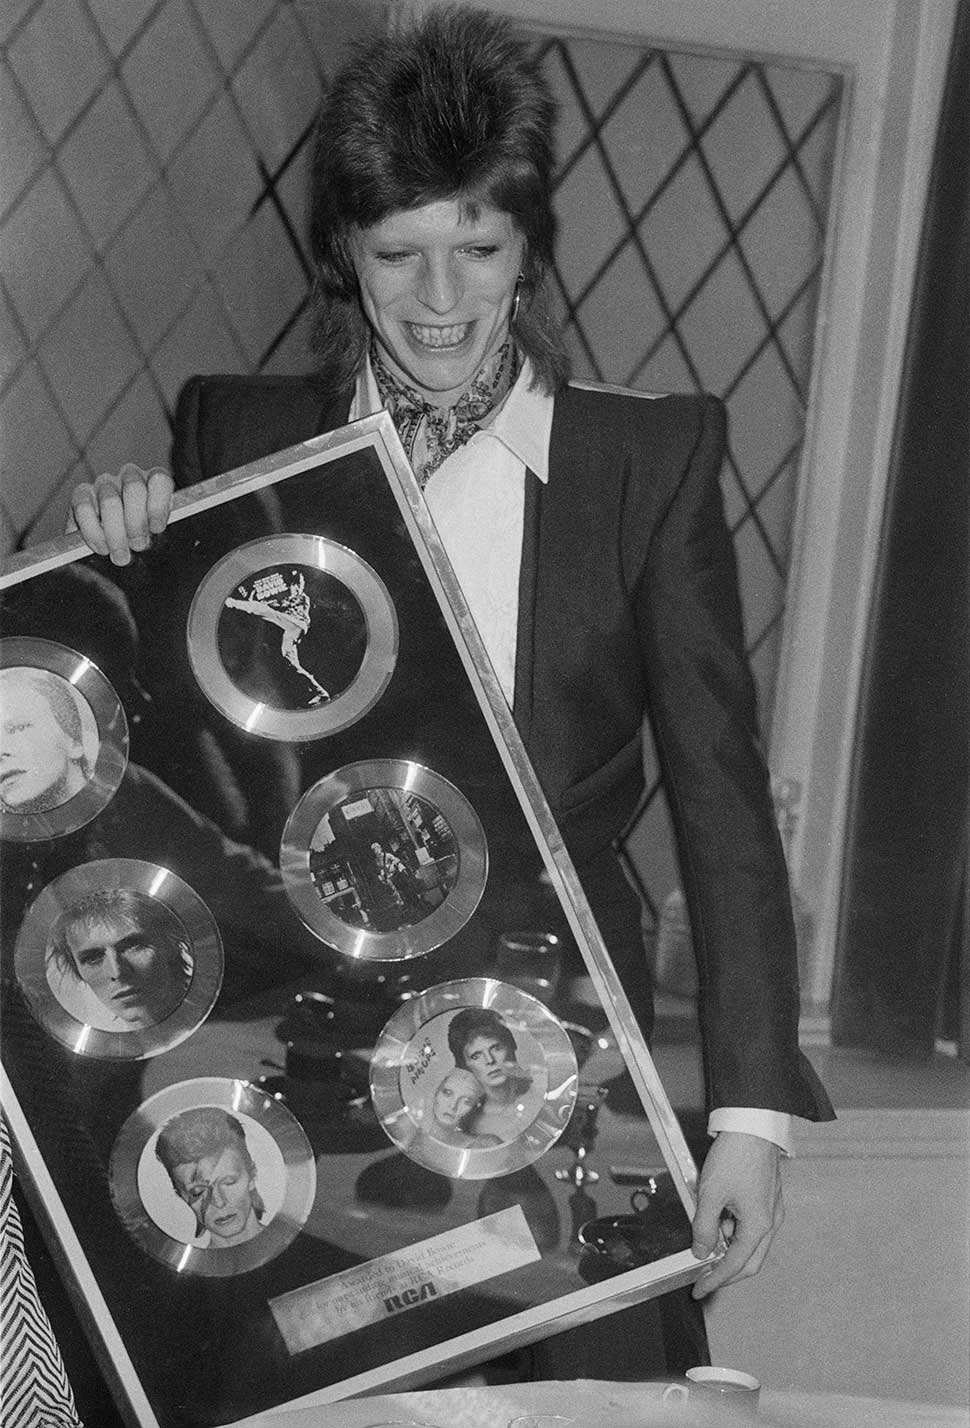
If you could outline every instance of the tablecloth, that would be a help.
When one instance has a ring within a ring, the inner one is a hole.
[[[709,1428],[734,1428],[742,1422],[726,1408],[713,1417],[692,1403],[664,1403],[663,1384],[616,1383],[594,1380],[578,1380],[482,1387],[475,1386],[382,1395],[309,1407],[294,1407],[246,1420],[246,1428],[370,1428],[390,1422],[416,1423],[433,1428],[507,1428],[515,1417],[529,1413],[560,1414],[573,1420],[574,1428]],[[755,1421],[757,1428],[970,1428],[970,1411],[956,1406],[924,1404],[833,1394],[806,1394],[779,1391],[764,1387]]]

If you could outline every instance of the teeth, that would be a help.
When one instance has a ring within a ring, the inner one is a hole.
[[[409,329],[413,336],[423,345],[435,348],[445,348],[460,345],[467,335],[470,329],[469,323],[445,327],[426,327],[413,324],[408,324]]]

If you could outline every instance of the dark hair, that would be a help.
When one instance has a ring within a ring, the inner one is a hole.
[[[85,894],[61,913],[50,932],[49,956],[59,971],[69,973],[80,981],[80,975],[68,942],[68,930],[77,926],[119,916],[129,917],[140,933],[156,947],[165,952],[173,961],[178,958],[182,972],[188,978],[192,971],[192,960],[188,945],[178,919],[164,904],[145,894],[139,894],[128,888],[98,888]]]
[[[487,1008],[465,1008],[458,1012],[449,1023],[447,1031],[448,1045],[458,1067],[468,1069],[464,1058],[467,1044],[480,1035],[494,1038],[516,1059],[518,1049],[513,1034],[495,1011]]]
[[[179,1114],[164,1125],[156,1140],[155,1154],[168,1173],[176,1190],[173,1172],[178,1166],[196,1162],[205,1156],[217,1155],[227,1149],[233,1149],[238,1153],[250,1178],[255,1178],[256,1167],[248,1148],[243,1127],[238,1119],[221,1108],[208,1106],[193,1108]],[[256,1218],[261,1220],[265,1210],[264,1203],[255,1185],[251,1192],[251,1201]],[[200,1232],[205,1226],[199,1221]]]
[[[336,77],[318,118],[311,173],[310,248],[315,268],[313,345],[325,378],[334,385],[350,382],[363,360],[369,335],[350,252],[350,235],[396,213],[444,200],[458,200],[471,215],[485,203],[509,215],[526,240],[519,308],[514,324],[515,342],[534,364],[537,383],[551,393],[566,382],[569,363],[552,313],[546,276],[552,264],[556,224],[552,203],[554,102],[536,61],[506,20],[475,9],[450,6],[434,10],[410,27],[360,46]]]

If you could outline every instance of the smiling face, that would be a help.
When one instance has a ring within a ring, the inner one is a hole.
[[[253,1204],[254,1177],[247,1167],[241,1153],[231,1145],[216,1153],[202,1156],[196,1161],[175,1166],[170,1173],[178,1195],[193,1209],[200,1232],[205,1229],[218,1240],[217,1248],[243,1243],[255,1237],[261,1229]]]
[[[3,680],[0,690],[0,799],[5,808],[20,813],[47,811],[59,806],[75,795],[86,782],[82,761],[84,753],[80,738],[74,739],[59,723],[41,689],[11,671]]]
[[[80,920],[65,928],[65,940],[78,976],[89,986],[99,1000],[131,1030],[158,1024],[180,1003],[184,994],[187,978],[178,950],[155,945],[144,932],[130,913],[119,910]]]
[[[447,1131],[461,1129],[461,1124],[474,1110],[481,1100],[481,1087],[472,1071],[454,1070],[445,1077],[435,1091],[433,1103],[433,1115],[438,1126]]]
[[[446,200],[395,213],[353,236],[351,250],[360,289],[362,307],[388,366],[434,405],[448,406],[458,398],[482,365],[505,341],[516,281],[524,259],[524,240],[507,214],[487,205],[478,205],[474,216],[455,200]]]

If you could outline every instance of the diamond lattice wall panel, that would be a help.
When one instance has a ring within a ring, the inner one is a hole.
[[[246,371],[307,364],[302,322],[309,274],[302,242],[305,162],[309,124],[327,78],[347,42],[382,23],[385,5],[375,0],[329,4],[302,0],[35,0],[21,6],[0,37],[4,145],[0,151],[0,240],[3,246],[3,370],[0,409],[4,432],[3,530],[6,549],[56,533],[63,525],[67,494],[75,482],[131,459],[146,465],[167,459],[171,405],[184,378],[197,369]]]
[[[728,401],[732,443],[723,476],[726,512],[735,538],[749,651],[765,726],[770,718],[781,640],[791,540],[841,88],[838,78],[821,72],[683,54],[670,55],[614,41],[549,41],[544,63],[568,122],[563,125],[558,197],[562,231],[558,279],[577,373],[646,390],[711,390]],[[654,922],[675,879],[666,816],[651,755],[649,792],[630,839],[631,870],[641,886],[648,922]]]

